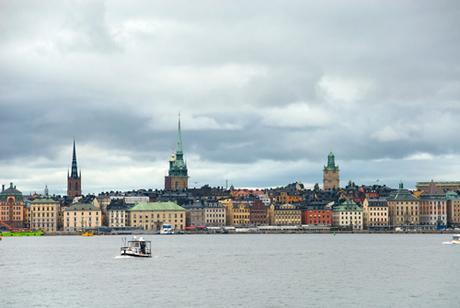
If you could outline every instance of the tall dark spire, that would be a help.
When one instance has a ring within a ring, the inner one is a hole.
[[[78,175],[77,165],[76,150],[75,140],[74,138],[73,145],[73,155],[72,160],[71,175],[70,177],[74,179],[78,179],[79,178]]]
[[[181,131],[180,112],[178,115],[178,131],[177,135],[176,152],[176,158],[178,155],[182,156],[183,154],[182,140]]]

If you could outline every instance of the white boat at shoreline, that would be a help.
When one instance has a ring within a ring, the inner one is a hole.
[[[174,234],[174,229],[172,225],[170,224],[164,224],[161,226],[160,233],[161,234],[166,234],[166,235],[170,234]]]
[[[443,242],[443,244],[451,245],[454,244],[459,244],[460,246],[460,234],[457,234],[452,236],[452,240],[450,241]]]

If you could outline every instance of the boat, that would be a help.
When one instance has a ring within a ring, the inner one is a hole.
[[[83,233],[80,235],[87,237],[94,236],[94,233],[90,231],[87,231]]]
[[[452,240],[451,241],[443,242],[443,244],[460,244],[460,234],[457,234],[452,236]]]
[[[151,257],[151,241],[147,241],[142,238],[144,237],[137,238],[134,235],[132,239],[126,242],[126,238],[123,239],[123,243],[121,249],[120,248],[121,256],[144,257]]]
[[[161,234],[174,234],[174,229],[172,225],[170,224],[164,224],[161,226],[160,233]]]

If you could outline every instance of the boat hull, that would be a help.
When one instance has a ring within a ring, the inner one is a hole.
[[[139,254],[128,252],[121,252],[121,256],[127,256],[136,257],[145,258],[149,258],[152,256],[150,255],[143,254]]]

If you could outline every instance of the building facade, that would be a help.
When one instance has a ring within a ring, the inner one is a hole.
[[[7,229],[22,228],[24,219],[24,201],[22,193],[14,187],[12,182],[7,190],[3,184],[2,186],[2,190],[0,194],[0,225]]]
[[[231,225],[236,226],[249,226],[250,224],[250,209],[251,203],[248,201],[233,201],[232,204],[233,211],[233,216],[232,218],[233,220]]]
[[[281,226],[289,226],[287,225],[296,226],[301,225],[302,219],[301,210],[295,206],[291,204],[284,204],[280,205],[271,205],[269,214],[270,220],[270,225]]]
[[[55,233],[58,229],[58,220],[59,216],[60,206],[59,202],[51,199],[36,199],[31,202],[29,207],[30,225],[31,230],[42,230],[46,233]]]
[[[95,229],[102,225],[101,210],[91,204],[79,203],[75,203],[67,207],[63,208],[63,230],[67,232],[79,232],[90,229]]]
[[[333,221],[333,226],[341,228],[349,228],[353,230],[363,230],[363,211],[361,206],[354,202],[350,200],[346,200],[338,205],[333,207],[332,219]]]
[[[71,169],[71,173],[68,172],[67,177],[67,196],[72,197],[77,197],[82,195],[81,188],[81,171],[80,169],[80,174],[78,174],[77,164],[76,149],[75,141],[74,139],[73,146],[73,152]]]
[[[221,203],[217,202],[206,202],[204,207],[205,213],[205,225],[208,226],[225,226],[226,222],[226,209]]]
[[[332,209],[323,205],[322,206],[318,205],[319,206],[307,206],[305,210],[303,211],[302,216],[302,224],[311,225],[318,225],[331,226],[332,224]]]
[[[447,204],[447,220],[448,226],[453,227],[459,227],[460,225],[460,197],[457,193],[453,192],[449,192],[446,194]]]
[[[263,200],[256,199],[252,204],[252,205],[249,210],[250,212],[249,218],[250,220],[250,224],[255,226],[260,225],[268,225],[269,223],[269,215],[268,211],[269,207],[266,206],[262,201]]]
[[[328,157],[328,162],[326,166],[324,166],[323,175],[323,189],[326,190],[338,189],[340,187],[339,168],[335,163],[335,157],[334,155],[331,151]]]
[[[447,226],[447,200],[444,194],[442,195],[436,195],[422,194],[419,200],[420,220],[420,225],[443,226]]]
[[[419,200],[411,194],[408,190],[403,188],[403,183],[400,183],[398,191],[392,193],[387,199],[388,208],[389,216],[389,225],[393,227],[405,226],[412,225],[419,225],[420,221]]]
[[[112,200],[110,204],[106,207],[107,209],[107,216],[108,226],[112,228],[123,228],[128,227],[128,211],[129,207],[124,201],[123,203],[123,199],[119,199],[117,200]]]
[[[204,204],[199,200],[198,200],[193,203],[194,204],[183,206],[186,210],[186,226],[204,226],[205,224],[205,211]]]
[[[363,202],[363,223],[364,229],[372,228],[387,227],[389,223],[388,216],[389,216],[387,200],[385,199],[372,199],[366,198]]]
[[[176,147],[176,153],[172,155],[172,156],[169,162],[169,167],[168,176],[165,177],[165,190],[184,190],[188,188],[188,171],[187,166],[184,160],[181,132],[181,123],[179,117],[178,124],[178,131]]]
[[[416,189],[422,191],[426,193],[432,193],[433,187],[434,186],[436,187],[435,188],[441,192],[456,191],[460,191],[460,181],[431,181],[429,182],[417,182],[416,185]]]
[[[129,222],[131,227],[141,228],[147,230],[160,231],[162,224],[169,224],[173,226],[175,230],[182,230],[185,228],[186,220],[186,211],[184,208],[173,202],[155,202],[139,203],[130,209],[129,210]]]

